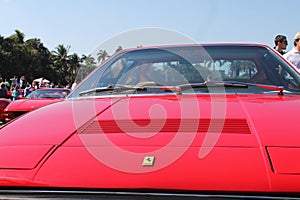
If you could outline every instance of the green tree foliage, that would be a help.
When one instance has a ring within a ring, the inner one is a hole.
[[[8,37],[0,36],[0,76],[8,80],[14,77],[19,78],[24,75],[29,82],[37,78],[43,77],[52,81],[57,84],[59,83],[63,85],[71,84],[76,81],[76,82],[80,81],[87,76],[90,72],[96,68],[96,60],[90,55],[86,56],[82,54],[81,58],[77,53],[69,54],[71,46],[66,46],[59,44],[53,51],[49,51],[38,38],[32,38],[25,40],[25,34],[19,30],[15,30],[15,33]],[[108,52],[105,50],[100,50],[97,56],[98,62],[102,62],[109,58]],[[115,52],[122,50],[122,46],[118,46]]]
[[[122,46],[118,46],[116,50],[115,49],[115,53],[119,52],[119,51],[123,50]]]
[[[84,55],[82,59],[82,63],[80,69],[78,70],[76,79],[78,82],[82,80],[91,72],[95,69],[97,65],[95,64],[97,64],[94,58],[90,55],[86,56]]]
[[[65,85],[74,82],[77,72],[81,65],[82,59],[76,54],[69,55],[70,46],[65,47],[64,45],[58,45],[55,51],[50,52],[38,38],[31,38],[25,41],[25,34],[18,30],[16,30],[14,34],[8,37],[4,37],[0,35],[0,76],[6,79],[9,79],[13,77],[20,77],[24,75],[28,81],[34,80],[35,78],[44,77],[56,83],[60,83]]]
[[[105,61],[109,56],[107,51],[105,50],[100,50],[97,55],[98,55],[98,62],[102,62],[101,63]]]

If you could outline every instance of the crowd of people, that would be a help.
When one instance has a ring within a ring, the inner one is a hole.
[[[50,88],[70,88],[71,90],[71,86],[63,86],[59,84],[55,85],[54,83],[42,78],[37,81],[35,79],[31,84],[27,81],[25,76],[21,76],[19,80],[15,78],[16,77],[10,79],[10,82],[0,76],[0,98],[7,98],[12,100],[13,101],[19,99],[20,95],[24,97],[25,97],[31,92],[34,90],[45,87]]]
[[[275,45],[274,49],[278,51],[279,53],[283,55],[283,57],[296,67],[296,68],[300,70],[300,32],[297,32],[294,37],[293,40],[293,46],[294,46],[290,51],[286,52],[287,46],[288,44],[287,37],[283,35],[277,35],[274,40]]]

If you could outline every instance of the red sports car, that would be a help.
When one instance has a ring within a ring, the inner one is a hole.
[[[6,98],[0,98],[0,126],[4,121],[4,110],[7,105],[11,102],[11,100]]]
[[[273,198],[294,197],[300,195],[300,132],[297,124],[300,111],[300,73],[269,46],[253,44],[209,44],[205,45],[182,45],[151,47],[123,50],[112,57],[91,74],[63,101],[35,110],[0,128],[0,185],[8,192],[20,191],[31,194],[51,196],[63,194],[100,196],[108,198],[112,196],[148,199],[158,198],[179,199],[197,199],[201,197],[222,198],[264,197]]]
[[[44,106],[64,100],[65,97],[69,94],[71,90],[63,88],[44,88],[42,89],[34,90],[27,96],[25,98],[10,102],[12,103],[4,109],[4,122],[8,122],[15,118],[28,112]]]

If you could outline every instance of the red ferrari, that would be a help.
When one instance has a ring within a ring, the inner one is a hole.
[[[0,126],[4,121],[4,110],[6,107],[11,101],[10,99],[4,98],[0,98]]]
[[[220,198],[283,198],[300,196],[300,139],[298,123],[298,116],[300,112],[300,73],[269,46],[253,44],[208,44],[206,45],[182,45],[151,47],[123,50],[112,57],[93,72],[63,101],[43,107],[31,112],[0,128],[0,184],[3,190],[9,193],[18,192],[40,195],[88,195],[109,198],[113,196],[126,199],[140,197],[144,199],[160,198],[177,199],[197,199],[201,197]]]
[[[63,88],[44,88],[32,91],[29,95],[22,99],[17,100],[10,103],[10,105],[5,108],[4,111],[4,122],[8,122],[15,118],[20,116],[28,112],[44,106],[64,100],[65,97],[69,94],[71,90]]]

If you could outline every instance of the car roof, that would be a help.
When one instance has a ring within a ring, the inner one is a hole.
[[[160,48],[164,48],[181,47],[190,47],[197,46],[201,47],[216,46],[252,46],[261,47],[265,47],[269,48],[270,47],[265,44],[255,43],[251,43],[233,42],[224,42],[220,43],[207,43],[189,44],[178,44],[162,45],[144,46],[142,46],[134,48],[127,48],[120,51],[119,52],[134,50],[139,50],[137,49],[144,50],[142,49]]]

